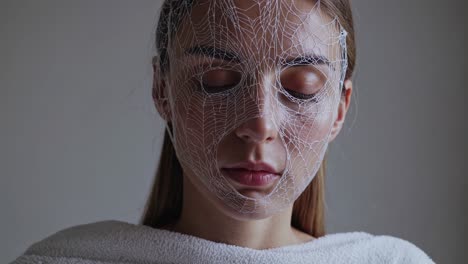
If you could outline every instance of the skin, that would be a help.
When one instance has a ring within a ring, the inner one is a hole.
[[[272,215],[253,218],[238,215],[228,210],[218,201],[209,196],[206,189],[200,188],[199,184],[192,182],[193,177],[186,177],[191,172],[189,168],[184,168],[183,183],[183,203],[181,216],[178,222],[172,225],[163,228],[166,229],[194,236],[213,241],[255,249],[262,249],[273,248],[302,243],[316,239],[310,235],[300,231],[291,226],[291,221],[293,204],[281,211]],[[221,144],[218,150],[221,162],[244,160],[254,157],[269,161],[279,167],[284,161],[277,155],[272,155],[282,146],[274,143],[279,141],[279,133],[270,118],[258,117],[247,121],[232,131],[226,138],[231,144]],[[170,108],[167,101],[160,100],[168,95],[166,80],[170,80],[170,76],[161,76],[158,62],[155,58],[153,65],[153,97],[157,110],[166,121],[171,122]],[[345,88],[338,105],[336,119],[332,121],[331,133],[329,142],[335,139],[342,127],[350,104],[352,91],[352,80],[347,80],[343,83]],[[252,8],[246,15],[253,17],[257,15]],[[247,47],[256,44],[252,42],[241,43]],[[192,19],[197,19],[197,10],[195,9]],[[300,7],[307,7],[307,3],[303,0]],[[239,6],[248,1],[238,2]],[[198,10],[202,15],[204,10]],[[255,40],[255,37],[245,39]],[[184,35],[191,32],[187,31]]]

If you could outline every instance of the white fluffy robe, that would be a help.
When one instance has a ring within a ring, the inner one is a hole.
[[[11,263],[17,264],[22,263],[82,263],[86,264],[97,263],[227,263],[312,263],[316,264],[323,263],[331,264],[338,263],[354,264],[407,263],[416,263],[421,264],[434,263],[423,251],[410,242],[392,236],[376,236],[363,232],[336,233],[327,235],[303,244],[263,250],[258,250],[215,242],[184,234],[160,229],[118,221],[110,220],[75,226],[60,231],[41,241],[34,244],[21,256]]]

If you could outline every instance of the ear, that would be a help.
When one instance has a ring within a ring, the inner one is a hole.
[[[340,102],[337,109],[338,113],[335,121],[334,122],[329,140],[329,142],[333,141],[339,133],[344,123],[345,117],[350,105],[352,90],[352,81],[350,80],[345,80],[344,84],[344,91],[342,91]]]
[[[167,89],[166,81],[162,73],[161,68],[160,61],[158,56],[154,56],[152,60],[153,76],[152,97],[156,108],[160,115],[166,122],[170,122],[171,115]]]

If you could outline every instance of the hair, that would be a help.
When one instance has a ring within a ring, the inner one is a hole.
[[[158,168],[156,172],[154,182],[141,219],[141,224],[152,227],[157,228],[173,224],[179,219],[182,207],[183,183],[183,175],[181,166],[176,155],[174,147],[166,129]],[[294,203],[291,222],[292,226],[317,238],[325,235],[325,176],[327,161],[327,153],[326,153],[319,169],[314,178]],[[166,0],[162,6],[156,33],[156,49],[158,53],[161,72],[163,75],[169,66],[169,62],[167,54],[169,36],[175,32],[183,17],[192,6],[194,0]],[[328,14],[336,16],[340,24],[348,33],[346,38],[348,66],[345,75],[345,79],[352,79],[356,58],[356,53],[354,27],[350,0],[319,0],[321,10]],[[171,129],[171,123],[168,128]]]

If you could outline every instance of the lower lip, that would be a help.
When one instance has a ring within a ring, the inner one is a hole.
[[[269,184],[281,176],[264,171],[254,171],[243,169],[222,169],[226,174],[230,178],[235,181],[243,185],[250,186],[264,186]]]

